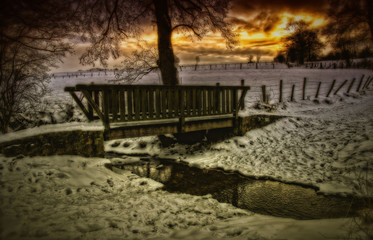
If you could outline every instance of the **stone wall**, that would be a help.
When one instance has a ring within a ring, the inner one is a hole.
[[[238,125],[236,129],[235,128],[235,133],[238,135],[243,135],[247,132],[253,129],[260,128],[275,122],[276,121],[282,118],[286,117],[287,116],[274,115],[259,114],[255,115],[247,116],[243,117],[239,117],[238,121]]]
[[[10,141],[0,142],[0,152],[6,156],[10,156],[25,155],[29,156],[68,155],[78,155],[88,157],[99,157],[104,156],[104,140],[102,131],[89,131],[76,130],[72,131],[66,131],[46,133],[27,137]]]

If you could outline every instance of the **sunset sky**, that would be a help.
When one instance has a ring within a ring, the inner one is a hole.
[[[322,26],[325,22],[325,11],[327,0],[263,0],[259,1],[243,0],[234,0],[230,9],[227,20],[233,25],[234,31],[238,36],[239,43],[232,49],[227,49],[225,42],[218,33],[205,36],[203,40],[191,39],[179,34],[173,34],[173,45],[175,54],[179,58],[182,65],[195,63],[196,56],[200,57],[200,64],[216,63],[247,62],[250,55],[261,55],[261,61],[272,61],[274,56],[281,47],[280,38],[287,34],[285,28],[288,21],[292,19],[299,20],[304,20],[311,23],[311,26]],[[78,58],[82,51],[84,46],[77,47],[77,54],[66,58],[58,71],[74,71],[80,69],[85,69],[93,67],[91,66],[80,66]],[[152,44],[156,44],[156,30],[155,26],[151,26],[145,30],[142,38]],[[122,44],[123,48],[127,54],[134,49],[135,41],[129,41]],[[114,61],[110,60],[110,67],[116,66],[121,60]]]

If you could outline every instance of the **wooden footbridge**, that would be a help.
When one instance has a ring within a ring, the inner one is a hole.
[[[235,127],[238,121],[238,112],[244,105],[244,99],[246,94],[250,87],[246,86],[197,86],[182,85],[178,86],[154,85],[101,85],[92,84],[88,85],[77,85],[74,87],[65,87],[65,91],[69,92],[75,101],[89,121],[97,120],[101,120],[105,128],[105,139],[111,139],[165,134],[172,133],[179,133],[213,129]]]

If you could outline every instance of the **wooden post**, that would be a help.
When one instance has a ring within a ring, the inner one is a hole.
[[[291,94],[290,101],[293,102],[294,102],[294,96],[295,86],[293,83],[293,86],[291,88]]]
[[[280,80],[280,87],[279,92],[280,90],[279,95],[279,101],[280,103],[283,102],[283,80]]]
[[[305,100],[306,96],[306,88],[307,78],[304,78],[303,87],[303,91],[302,100]]]
[[[337,89],[334,93],[335,96],[341,88],[346,84],[348,80],[345,80]]]
[[[363,91],[369,84],[371,79],[371,77],[369,76],[366,81],[362,88]]]
[[[360,90],[361,85],[363,81],[365,75],[362,75],[362,76],[358,85],[356,92],[359,92]]]
[[[265,104],[267,100],[266,95],[266,85],[262,85],[262,100]]]
[[[317,90],[315,97],[316,98],[318,98],[321,85],[321,82],[319,82]]]
[[[242,78],[240,84],[242,87],[245,86],[245,80],[243,79]],[[245,106],[245,101],[243,101],[241,110],[244,110]],[[244,91],[241,91],[241,95],[243,92]]]
[[[242,63],[240,63],[240,69],[242,69]]]
[[[326,97],[330,97],[329,96],[332,91],[332,90],[334,87],[336,80],[334,79],[330,88],[326,96]]]
[[[347,93],[349,93],[356,79],[354,77],[348,88]]]
[[[370,86],[373,79],[373,77],[370,77],[370,79],[368,83],[367,84],[366,88],[369,88],[369,84]]]

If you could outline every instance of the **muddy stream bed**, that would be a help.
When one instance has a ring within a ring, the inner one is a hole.
[[[176,161],[172,159],[160,159],[149,157],[141,157],[139,161],[121,163],[118,159],[122,156],[114,153],[107,153],[105,158],[117,160],[110,164],[106,164],[106,167],[119,174],[123,171],[129,171],[142,177],[149,178],[164,184],[164,190],[171,192],[192,194],[193,195],[204,195],[209,194],[220,202],[229,203],[237,207],[250,210],[257,213],[281,217],[288,217],[298,219],[313,219],[332,218],[349,217],[357,215],[358,211],[363,210],[367,200],[351,196],[325,195],[317,192],[318,188],[297,184],[285,183],[268,179],[259,179],[243,176],[236,172],[226,172],[220,169],[202,169],[195,167],[189,166],[185,163]]]

